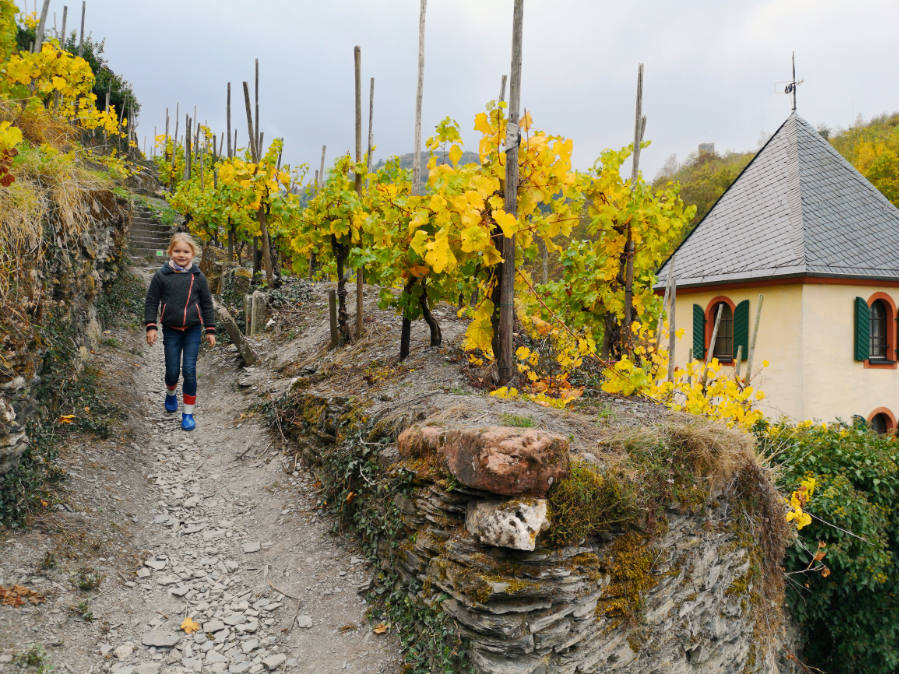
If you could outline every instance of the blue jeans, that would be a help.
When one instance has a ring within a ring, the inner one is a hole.
[[[197,391],[196,365],[203,328],[200,324],[186,329],[182,331],[163,327],[163,341],[165,357],[165,383],[167,387],[177,386],[179,375],[183,374],[183,380],[182,393],[187,396],[195,396]]]

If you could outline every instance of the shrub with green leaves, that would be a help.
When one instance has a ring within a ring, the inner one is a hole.
[[[760,424],[755,430],[761,453],[774,458],[782,491],[789,494],[804,477],[815,477],[818,486],[805,510],[813,516],[812,523],[800,530],[797,541],[788,549],[783,566],[788,575],[787,600],[792,616],[801,626],[804,641],[803,660],[828,672],[863,672],[873,674],[899,671],[899,442],[894,435],[878,435],[862,425],[833,424],[827,427]],[[828,572],[805,572],[820,542],[825,542],[823,563]]]

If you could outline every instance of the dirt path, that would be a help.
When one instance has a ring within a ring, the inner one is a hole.
[[[121,347],[108,347],[98,357],[111,383],[111,393],[131,412],[119,435],[107,441],[83,441],[65,451],[61,461],[70,474],[59,503],[26,534],[1,532],[0,585],[20,584],[46,595],[45,603],[17,608],[0,605],[0,671],[21,671],[24,652],[62,672],[174,673],[179,672],[395,672],[401,668],[398,644],[389,636],[375,635],[364,616],[367,606],[356,592],[374,573],[350,542],[330,534],[331,521],[315,509],[317,498],[308,475],[283,466],[285,460],[271,447],[269,433],[254,416],[241,416],[253,401],[235,384],[239,374],[232,354],[225,349],[204,350],[199,363],[200,383],[195,432],[180,431],[180,416],[163,412],[162,345],[140,345],[141,334],[117,331]],[[202,627],[190,636],[179,628],[188,616]],[[85,589],[102,576],[96,589]]]

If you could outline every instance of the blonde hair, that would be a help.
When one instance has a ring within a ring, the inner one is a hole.
[[[185,243],[191,248],[194,257],[198,257],[199,253],[199,248],[196,242],[189,234],[182,232],[178,232],[173,235],[167,249],[167,253],[170,257],[176,243]]]

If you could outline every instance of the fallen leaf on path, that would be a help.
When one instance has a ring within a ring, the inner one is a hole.
[[[187,616],[181,624],[180,627],[186,634],[190,634],[196,631],[200,630],[201,626],[191,618]]]
[[[390,626],[386,623],[380,623],[373,628],[373,632],[376,634],[383,634],[387,632]]]
[[[354,623],[350,623],[344,625],[339,628],[339,631],[344,633],[347,632],[352,631],[356,629],[356,624]]]
[[[15,607],[21,607],[27,601],[35,605],[45,601],[45,597],[41,594],[35,591],[20,585],[13,585],[10,589],[0,585],[0,604]]]
[[[66,414],[68,415],[63,415],[58,418],[58,423],[65,424],[71,424],[75,418],[76,418],[74,414]]]

